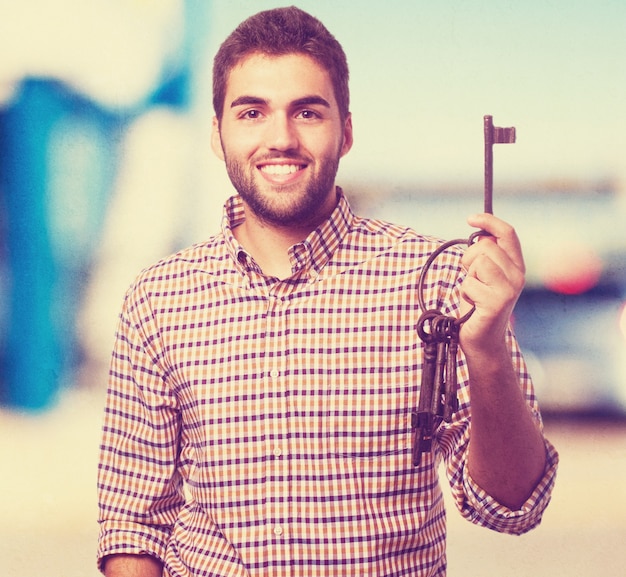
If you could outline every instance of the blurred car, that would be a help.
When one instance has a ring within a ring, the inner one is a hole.
[[[521,192],[496,195],[494,199],[494,213],[515,226],[523,246],[527,269],[527,283],[514,312],[515,331],[532,373],[543,410],[548,413],[609,414],[626,415],[626,199],[611,191],[558,191],[548,192]],[[358,208],[370,216],[410,226],[423,233],[435,235],[445,239],[467,238],[472,231],[465,222],[467,215],[482,211],[482,195],[447,192],[432,194],[396,190],[386,196],[370,197]]]

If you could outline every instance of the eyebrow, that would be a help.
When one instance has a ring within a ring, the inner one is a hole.
[[[320,96],[315,95],[311,95],[295,100],[291,105],[295,106],[319,105],[327,108],[331,107],[329,102],[325,99]]]
[[[317,105],[329,108],[331,107],[330,103],[325,99],[320,96],[314,95],[307,96],[297,99],[291,103],[291,106],[299,107],[300,106]],[[269,104],[267,100],[259,97],[244,95],[235,99],[230,105],[231,109],[239,106],[252,105],[264,105]]]
[[[259,97],[249,96],[244,95],[237,98],[231,103],[230,107],[234,108],[238,106],[249,105],[258,105],[267,104],[266,100]]]

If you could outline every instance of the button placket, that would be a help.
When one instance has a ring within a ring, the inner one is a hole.
[[[268,300],[266,339],[266,389],[269,412],[266,418],[266,439],[267,471],[266,496],[267,508],[266,513],[267,529],[277,548],[270,554],[285,561],[290,549],[281,545],[288,531],[287,523],[289,518],[289,468],[288,451],[289,427],[288,416],[289,412],[288,393],[286,386],[286,369],[284,353],[287,347],[286,338],[285,316],[286,301],[271,294]],[[275,290],[280,290],[279,282]]]

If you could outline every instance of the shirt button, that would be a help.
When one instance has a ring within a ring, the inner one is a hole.
[[[283,528],[280,526],[275,526],[273,529],[273,533],[277,536],[279,536],[283,535]]]
[[[280,372],[278,369],[274,369],[270,371],[270,377],[273,379],[278,378],[280,374]]]
[[[282,452],[281,448],[277,447],[273,450],[273,455],[276,457],[280,457],[282,456]]]

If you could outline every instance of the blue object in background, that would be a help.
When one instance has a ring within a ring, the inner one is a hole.
[[[120,121],[57,82],[45,79],[25,79],[14,101],[0,116],[0,194],[3,198],[4,253],[2,257],[3,324],[0,357],[0,403],[19,408],[40,409],[52,402],[66,372],[74,363],[77,352],[73,332],[74,318],[80,295],[81,276],[86,274],[91,244],[96,242],[105,212],[107,197],[114,175],[116,148],[115,133],[120,131]],[[83,226],[66,226],[70,222],[80,222]],[[64,193],[63,202],[55,197]],[[65,214],[73,211],[70,218],[64,218]]]
[[[121,142],[129,125],[138,117],[156,105],[189,110],[194,91],[197,67],[202,66],[212,3],[207,0],[187,0],[183,3],[185,30],[178,58],[164,63],[158,84],[139,102],[124,109],[108,110],[54,78],[25,78],[12,102],[0,112],[0,405],[29,410],[43,409],[51,405],[64,384],[72,385],[73,370],[80,364],[81,351],[75,330],[75,321],[92,263],[94,250],[100,239],[107,209],[117,173]]]
[[[159,84],[133,109],[108,111],[87,98],[77,94],[59,80],[25,78],[11,106],[0,112],[0,253],[0,404],[27,410],[43,409],[51,405],[63,383],[72,384],[72,372],[80,363],[80,346],[75,333],[75,320],[101,231],[117,171],[121,141],[129,124],[152,107],[161,106],[182,109],[189,108],[192,78],[191,67],[206,36],[207,19],[195,19],[193,15],[206,14],[210,3],[191,0],[185,3],[187,32],[180,60],[163,70]]]

